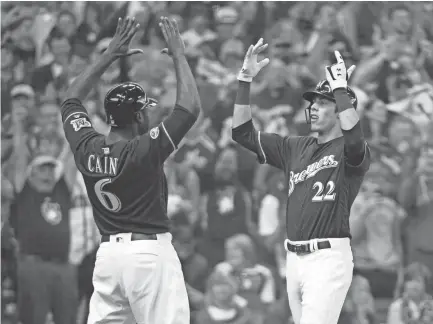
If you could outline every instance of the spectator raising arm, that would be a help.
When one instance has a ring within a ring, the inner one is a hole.
[[[127,17],[124,21],[119,17],[116,32],[107,49],[100,57],[97,61],[75,79],[66,92],[66,99],[74,98],[83,101],[86,97],[92,88],[92,86],[98,82],[101,76],[106,70],[117,58],[142,53],[142,50],[136,49],[129,49],[129,45],[133,37],[137,31],[140,25],[135,23],[135,17],[131,18]]]

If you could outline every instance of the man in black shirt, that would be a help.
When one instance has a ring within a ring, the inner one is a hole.
[[[173,58],[177,81],[177,98],[175,107],[170,115],[161,123],[149,131],[149,121],[146,108],[157,105],[155,100],[148,97],[140,85],[133,82],[127,82],[116,86],[107,93],[104,104],[111,131],[107,137],[100,135],[94,130],[86,110],[81,103],[102,74],[117,58],[141,53],[141,50],[129,49],[129,44],[139,26],[134,18],[119,19],[116,32],[107,49],[95,64],[76,78],[68,90],[62,106],[62,116],[66,137],[74,154],[77,167],[82,174],[93,209],[96,223],[102,236],[100,248],[97,253],[93,279],[94,291],[90,303],[89,323],[148,323],[163,324],[180,323],[189,324],[189,304],[182,271],[178,257],[171,243],[167,213],[167,184],[162,165],[195,122],[201,110],[201,106],[195,81],[184,54],[184,47],[176,22],[167,18],[161,18],[160,26],[168,46],[164,51]]]
[[[311,103],[306,112],[307,123],[311,124],[311,131],[319,133],[317,138],[311,136],[301,137],[289,136],[283,137],[276,134],[268,134],[256,130],[252,122],[249,101],[250,84],[253,77],[270,61],[266,59],[257,63],[257,55],[266,48],[261,38],[256,45],[249,48],[241,71],[238,76],[239,86],[234,110],[232,136],[235,141],[257,154],[260,163],[267,163],[284,171],[288,190],[288,198],[286,210],[286,233],[287,267],[286,274],[289,303],[296,324],[336,324],[352,279],[353,267],[353,258],[350,243],[349,212],[370,163],[370,155],[367,143],[364,139],[359,119],[356,111],[357,97],[347,85],[347,80],[354,69],[354,65],[347,70],[340,53],[336,50],[337,63],[326,68],[327,80],[319,82],[314,91],[305,92],[303,98]]]

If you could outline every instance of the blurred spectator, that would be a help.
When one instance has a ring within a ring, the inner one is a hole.
[[[173,161],[173,155],[166,160],[164,165],[164,169],[167,176],[168,188],[169,186],[168,210],[169,218],[173,214],[178,212],[180,208],[190,210],[189,217],[189,224],[196,224],[199,217],[198,213],[200,205],[200,184],[198,176],[194,169],[191,168],[184,164],[178,164]],[[178,204],[174,203],[178,201]]]
[[[76,30],[74,41],[74,53],[82,57],[90,55],[93,48],[99,40],[102,29],[101,25],[103,16],[102,8],[92,2],[86,2],[85,7],[83,20]]]
[[[205,192],[214,187],[213,186],[214,166],[215,154],[217,149],[214,137],[213,131],[210,126],[210,122],[207,118],[205,121],[203,116],[200,116],[199,119],[193,127],[183,139],[179,148],[176,152],[174,157],[174,161],[188,168],[191,168],[196,171],[200,181],[201,192]]]
[[[418,162],[415,170],[411,172],[403,182],[399,192],[399,199],[401,203],[410,213],[411,217],[406,228],[408,256],[408,262],[421,262],[428,266],[433,273],[433,255],[431,230],[433,230],[433,219],[431,216],[431,211],[433,207],[433,165],[432,142],[430,136],[427,135],[422,147]],[[428,292],[433,293],[433,287],[428,285]],[[433,129],[431,124],[429,130]]]
[[[227,239],[225,253],[227,259],[223,262],[218,264],[215,269],[224,273],[231,274],[239,282],[239,295],[247,300],[248,306],[256,316],[263,316],[263,312],[266,312],[269,305],[275,301],[275,281],[272,273],[269,268],[258,263],[258,255],[253,242],[250,237],[244,234],[238,234]]]
[[[69,64],[71,63],[72,55],[72,47],[70,41],[67,36],[57,29],[53,29],[48,40],[48,47],[52,56],[52,60],[47,57],[47,63],[37,68],[34,72],[32,78],[32,85],[38,92],[43,94],[44,99],[51,101],[59,100],[63,90],[68,85],[68,81]]]
[[[412,263],[406,270],[403,283],[403,288],[401,296],[391,304],[388,315],[388,324],[424,323],[428,323],[432,318],[431,306],[433,301],[432,296],[426,293],[426,286],[428,282],[426,276],[419,272],[420,269],[418,265]],[[431,277],[431,273],[427,274]]]
[[[79,318],[79,323],[87,322],[88,311],[88,307],[93,290],[92,278],[94,266],[96,258],[96,252],[99,245],[100,235],[93,218],[93,211],[88,198],[86,189],[83,178],[76,168],[73,159],[65,166],[73,170],[64,177],[69,177],[67,181],[71,190],[71,208],[69,212],[69,220],[71,232],[70,239],[69,255],[68,257],[69,263],[77,267],[77,281],[78,295],[82,305],[82,313],[78,314],[84,318]]]
[[[205,54],[209,59],[221,57],[221,52],[222,46],[226,41],[235,37],[234,32],[234,28],[239,19],[239,15],[236,9],[232,7],[227,6],[223,6],[216,9],[214,18],[216,23],[216,38],[203,42]]]
[[[209,23],[207,17],[203,15],[194,16],[190,22],[190,28],[182,34],[184,40],[187,47],[192,46],[190,47],[195,47],[201,43],[212,40],[216,38],[216,34],[209,29]]]
[[[206,282],[207,277],[210,271],[206,258],[197,252],[197,245],[198,243],[191,223],[187,215],[182,212],[178,212],[172,217],[173,225],[173,244],[179,256],[181,262],[192,310],[197,310],[202,307]]]
[[[57,160],[49,156],[42,155],[35,158],[29,166],[29,176],[22,191],[18,193],[11,214],[11,222],[14,228],[19,246],[20,256],[18,260],[18,304],[20,319],[23,324],[30,323],[43,323],[49,312],[52,311],[55,323],[73,323],[75,319],[78,301],[75,267],[68,262],[68,256],[70,244],[70,236],[69,213],[71,206],[69,189],[60,173],[62,167]]]
[[[339,319],[338,324],[372,324],[377,323],[375,317],[374,300],[368,280],[359,275],[355,275],[352,280],[352,284],[351,285]]]
[[[294,87],[289,82],[287,79],[289,72],[287,68],[281,60],[275,60],[270,65],[267,70],[262,84],[263,88],[257,93],[253,95],[251,101],[253,105],[257,106],[260,113],[260,117],[266,121],[267,117],[264,113],[269,113],[274,109],[279,111],[274,114],[291,116],[295,113],[295,109],[301,105],[300,94],[298,86]]]
[[[229,324],[259,324],[258,319],[253,318],[246,307],[247,303],[244,299],[237,295],[238,285],[235,279],[231,275],[222,273],[216,270],[209,277],[207,286],[204,307],[197,314],[193,322],[199,324],[215,324],[223,322]]]
[[[60,34],[62,35],[71,41],[72,41],[75,36],[77,27],[78,24],[77,19],[73,12],[72,12],[68,10],[62,10],[58,15],[57,25],[56,26]]]
[[[388,298],[393,298],[398,276],[404,261],[401,229],[401,225],[406,217],[406,213],[392,197],[395,196],[394,184],[396,181],[396,177],[392,170],[382,163],[376,162],[371,164],[370,169],[365,176],[363,188],[355,199],[351,211],[350,225],[352,237],[352,247],[354,256],[355,272],[366,278],[371,286],[373,297]]]
[[[202,225],[204,232],[202,251],[208,258],[210,265],[213,266],[225,259],[225,240],[237,233],[247,233],[255,231],[255,225],[252,220],[252,208],[250,195],[239,182],[237,179],[237,173],[239,161],[235,149],[228,147],[221,151],[216,161],[215,168],[214,189],[203,197],[203,214]]]

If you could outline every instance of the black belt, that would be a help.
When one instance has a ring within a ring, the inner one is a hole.
[[[150,234],[136,233],[132,233],[131,236],[131,241],[146,240],[157,240],[157,235],[155,234]],[[102,235],[101,240],[101,242],[110,242],[110,235]],[[116,241],[117,242],[122,242],[124,241],[120,238],[122,237],[118,237]]]
[[[285,241],[285,246],[288,251],[293,252],[297,254],[306,254],[315,252],[311,250],[310,243],[295,244],[291,244],[289,241]],[[327,249],[331,248],[331,243],[327,240],[325,241],[321,241],[317,242],[317,250]]]

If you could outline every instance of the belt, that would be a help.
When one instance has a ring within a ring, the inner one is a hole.
[[[292,244],[288,241],[286,239],[285,243],[285,247],[288,251],[293,252],[297,254],[306,254],[314,252],[316,250],[328,249],[331,248],[331,244],[328,240],[322,241],[317,242],[317,248],[313,250],[311,248],[311,244],[309,243],[296,244]]]
[[[131,241],[146,240],[157,240],[157,235],[155,234],[150,234],[136,233],[132,233],[131,236]],[[101,240],[101,242],[110,242],[110,235],[102,235]],[[122,241],[120,237],[118,238],[117,238],[116,242],[120,242]]]

